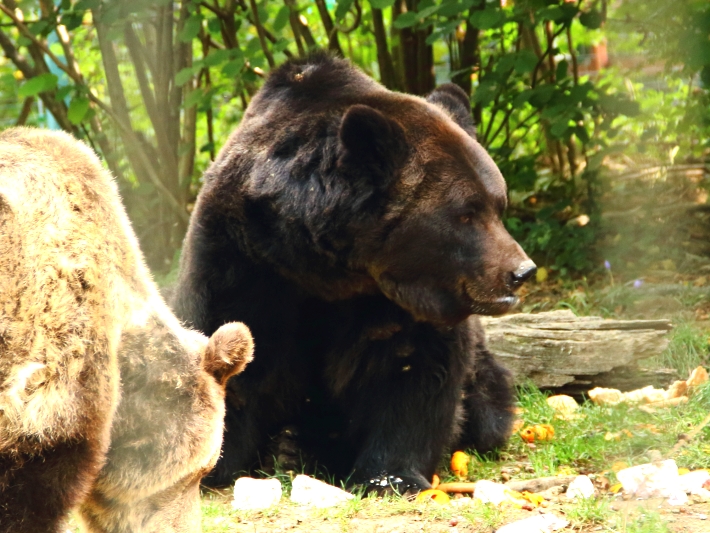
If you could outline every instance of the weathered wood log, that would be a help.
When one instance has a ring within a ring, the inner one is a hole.
[[[514,314],[496,318],[481,317],[490,351],[512,372],[519,383],[529,378],[540,388],[578,387],[587,390],[596,386],[621,386],[626,390],[650,384],[641,377],[637,380],[632,378],[638,371],[637,362],[660,354],[668,344],[667,333],[672,327],[669,320],[620,320],[597,317],[576,317],[569,309],[536,314]],[[668,383],[675,376],[666,375]]]

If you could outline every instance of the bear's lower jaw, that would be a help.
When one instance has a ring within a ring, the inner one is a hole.
[[[512,295],[507,295],[492,301],[483,302],[472,300],[470,308],[471,314],[478,315],[487,315],[494,316],[506,314],[516,306],[519,300],[518,296]]]

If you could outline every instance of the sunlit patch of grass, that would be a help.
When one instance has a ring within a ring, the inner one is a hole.
[[[647,462],[649,450],[658,450],[665,458],[671,451],[681,435],[686,434],[702,421],[710,410],[710,384],[699,388],[687,404],[647,413],[634,406],[623,404],[611,407],[601,407],[588,402],[581,405],[575,417],[569,420],[555,418],[554,412],[546,402],[546,395],[528,385],[519,390],[519,404],[522,410],[521,417],[526,425],[551,424],[556,432],[552,441],[536,442],[531,447],[516,434],[498,456],[475,456],[469,470],[469,479],[503,480],[502,472],[513,472],[516,479],[548,476],[560,474],[605,473],[613,479],[614,475],[610,471],[613,463],[622,462],[631,465]],[[692,469],[710,467],[710,426],[680,450],[675,458],[680,466]]]
[[[614,531],[621,533],[669,533],[670,531],[667,522],[658,513],[641,508],[638,512],[630,515],[626,515],[618,516],[613,522]]]
[[[655,361],[660,366],[676,369],[683,378],[687,377],[690,372],[698,366],[707,362],[708,358],[708,336],[707,332],[691,322],[678,322],[669,336],[669,345]]]
[[[564,505],[563,510],[566,517],[574,528],[591,525],[605,524],[612,518],[613,512],[611,508],[609,499],[592,497],[579,499]]]

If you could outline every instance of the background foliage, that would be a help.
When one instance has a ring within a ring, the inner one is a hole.
[[[87,140],[101,153],[121,184],[129,211],[152,267],[166,272],[173,266],[200,183],[200,176],[239,119],[267,72],[290,57],[301,56],[316,47],[347,57],[391,89],[424,95],[441,82],[452,80],[469,93],[480,142],[492,153],[508,181],[512,201],[507,225],[539,263],[565,274],[585,271],[600,261],[594,255],[598,216],[599,170],[605,157],[621,151],[663,162],[691,161],[706,157],[710,146],[710,5],[705,1],[609,0],[181,0],[0,0],[0,125],[33,124],[61,128]]]

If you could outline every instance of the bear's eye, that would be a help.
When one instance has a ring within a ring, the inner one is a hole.
[[[474,218],[472,214],[465,214],[459,216],[459,222],[463,224],[470,224],[473,222]]]

